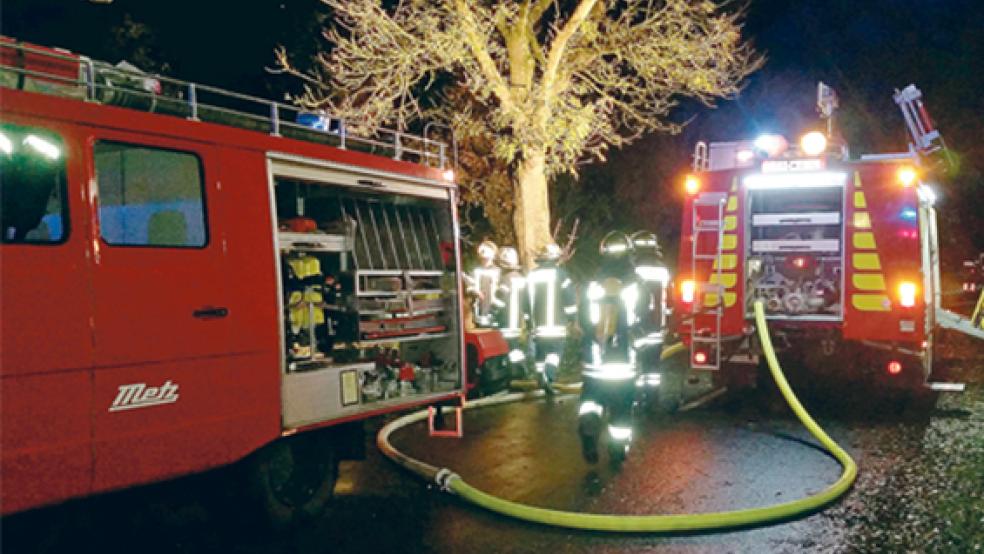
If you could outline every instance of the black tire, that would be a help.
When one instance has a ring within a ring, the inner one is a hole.
[[[685,368],[669,360],[661,369],[660,376],[660,384],[649,395],[647,404],[651,415],[673,414],[682,406],[685,376]]]
[[[338,458],[332,440],[332,434],[327,431],[316,431],[280,440],[263,448],[246,461],[245,467],[247,475],[250,500],[255,503],[262,523],[275,531],[283,531],[304,523],[308,523],[323,517],[329,507],[338,473]]]

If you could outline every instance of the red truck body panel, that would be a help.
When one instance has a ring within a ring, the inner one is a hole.
[[[0,249],[3,292],[0,383],[2,428],[2,513],[6,514],[71,498],[201,471],[231,463],[281,436],[281,350],[275,246],[272,228],[267,153],[272,151],[443,182],[443,172],[436,168],[219,125],[18,90],[3,89],[0,115],[4,123],[45,129],[58,134],[64,143],[67,172],[67,238],[63,243],[46,245],[4,244]],[[203,248],[106,247],[98,228],[93,147],[99,139],[187,151],[199,157],[203,171],[208,240]],[[154,391],[134,394],[166,394],[170,383],[180,383],[179,402],[121,414],[111,411],[125,383],[141,383]],[[213,306],[226,307],[228,318],[193,319],[193,311]]]

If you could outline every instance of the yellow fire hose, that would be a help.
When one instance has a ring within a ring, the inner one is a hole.
[[[754,307],[758,332],[771,374],[783,396],[800,421],[823,446],[843,466],[843,472],[836,482],[820,493],[800,499],[770,506],[730,511],[695,514],[643,515],[588,514],[547,509],[522,504],[499,498],[472,487],[457,474],[446,468],[438,468],[410,457],[395,449],[389,442],[389,436],[396,430],[427,417],[427,411],[417,412],[397,419],[385,426],[377,435],[377,443],[381,451],[393,461],[430,481],[434,481],[444,489],[484,508],[507,516],[548,525],[585,530],[634,533],[655,532],[692,532],[758,525],[808,514],[830,503],[845,493],[854,482],[857,472],[856,463],[837,443],[833,441],[805,410],[786,381],[775,355],[767,329],[762,303],[756,300]],[[494,405],[543,395],[539,393],[515,393],[502,397],[491,397],[469,403],[468,407],[473,408]],[[682,350],[682,346],[675,345],[666,350],[666,357]]]

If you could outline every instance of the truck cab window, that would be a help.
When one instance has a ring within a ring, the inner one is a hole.
[[[94,154],[99,196],[100,235],[109,245],[126,246],[177,247],[203,248],[207,242],[204,192],[201,161],[195,154],[177,151],[111,142],[100,142],[95,145]]]
[[[0,225],[3,243],[30,243],[41,244],[62,242],[67,235],[67,224],[65,152],[62,140],[54,134],[43,130],[4,124],[0,124],[0,209]]]

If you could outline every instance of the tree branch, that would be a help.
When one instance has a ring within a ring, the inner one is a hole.
[[[484,76],[489,82],[504,111],[508,113],[515,111],[514,100],[505,81],[488,52],[485,41],[480,35],[473,13],[465,0],[455,0],[456,11],[461,19],[468,47],[479,66]]]
[[[597,0],[581,0],[571,17],[553,39],[548,55],[541,84],[543,88],[544,102],[548,105],[552,103],[558,70],[568,43],[579,27],[589,16]]]

